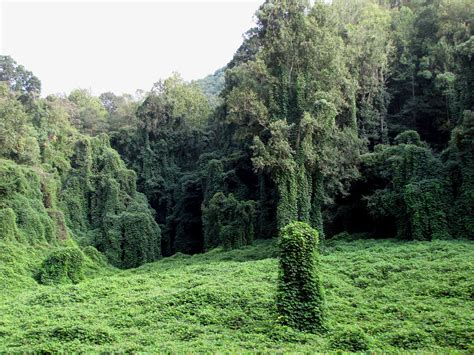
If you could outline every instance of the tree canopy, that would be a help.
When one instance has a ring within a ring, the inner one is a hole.
[[[117,266],[130,267],[176,252],[197,253],[219,246],[233,249],[250,243],[257,238],[273,238],[288,224],[299,220],[318,230],[320,243],[343,231],[374,236],[424,240],[473,236],[473,177],[472,140],[473,103],[473,29],[474,5],[468,0],[402,1],[344,1],[266,0],[256,12],[256,25],[244,35],[243,43],[227,65],[204,79],[188,83],[177,73],[156,83],[150,91],[137,96],[105,92],[97,97],[80,88],[67,95],[40,97],[41,82],[30,72],[7,56],[0,56],[0,153],[2,174],[0,180],[0,210],[5,219],[1,232],[10,238],[56,242],[67,236],[82,246],[93,245]]]

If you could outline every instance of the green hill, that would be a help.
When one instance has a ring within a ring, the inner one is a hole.
[[[207,253],[190,256],[180,254],[134,269],[120,270],[102,266],[88,258],[85,281],[75,285],[46,286],[37,284],[32,278],[34,270],[42,259],[42,248],[35,248],[34,254],[26,246],[13,242],[1,241],[2,285],[10,285],[0,296],[0,352],[80,351],[211,352],[221,351],[324,352],[336,350],[355,351],[387,351],[412,350],[436,352],[468,352],[473,350],[473,286],[472,265],[474,250],[472,242],[462,240],[423,242],[406,242],[390,240],[333,241],[323,252],[323,276],[328,308],[329,331],[321,336],[302,333],[278,325],[274,302],[277,272],[276,249],[271,241],[257,241],[254,245],[231,251],[215,249]]]

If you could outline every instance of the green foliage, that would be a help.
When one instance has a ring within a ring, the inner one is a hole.
[[[107,264],[107,260],[103,254],[98,251],[95,247],[91,246],[87,246],[82,250],[84,254],[85,255],[95,263],[99,265],[104,266]]]
[[[426,347],[433,342],[433,340],[430,335],[430,334],[423,330],[420,330],[413,327],[407,327],[399,330],[391,336],[389,340],[390,344],[398,348],[403,349],[410,350],[414,350]]]
[[[31,124],[28,120],[28,117],[24,107],[17,99],[17,94],[10,92],[6,86],[0,83],[0,157],[8,159],[13,159],[19,162],[29,164],[37,163],[39,158],[39,148],[37,140],[33,133],[33,128]]]
[[[196,84],[187,84],[176,74],[166,80],[156,83],[153,90],[138,107],[137,114],[138,123],[134,130],[115,135],[112,142],[129,166],[137,172],[137,188],[144,193],[155,211],[158,223],[162,224],[163,238],[163,255],[170,255],[176,252],[194,253],[203,251],[201,208],[204,193],[207,199],[211,198],[214,190],[205,192],[204,181],[206,160],[200,160],[200,156],[204,151],[209,142],[209,135],[202,130],[207,123],[210,109],[207,99]],[[216,189],[209,181],[209,189]],[[222,178],[220,171],[215,177]],[[202,171],[197,168],[204,167]]]
[[[41,83],[39,79],[31,72],[25,69],[22,65],[18,65],[10,56],[0,55],[0,82],[5,82],[12,91],[21,93],[26,94],[38,95],[41,90]]]
[[[0,209],[2,217],[2,239],[35,245],[46,244],[53,246],[60,244],[74,245],[71,236],[82,245],[94,245],[107,254],[115,265],[123,267],[137,266],[142,263],[156,260],[161,254],[160,231],[146,199],[136,192],[136,174],[127,168],[116,151],[110,147],[108,136],[104,134],[93,138],[78,133],[71,125],[70,120],[85,132],[94,135],[104,129],[98,126],[105,120],[106,112],[99,99],[84,90],[73,91],[68,99],[52,96],[42,99],[32,96],[26,101],[19,91],[24,90],[10,88],[3,84],[0,88]],[[1,61],[2,75],[11,75],[6,71],[5,63]],[[109,220],[121,220],[111,227]],[[104,250],[109,244],[112,250]],[[121,232],[113,234],[118,227]],[[115,235],[115,240],[111,241],[111,235]]]
[[[410,217],[410,228],[413,239],[422,240],[427,240],[445,238],[449,236],[449,231],[447,225],[447,207],[443,199],[443,191],[444,187],[441,181],[436,178],[431,180],[426,180],[406,185],[403,195],[407,210],[407,213]]]
[[[384,6],[379,6],[371,1],[335,1],[331,6],[337,19],[334,24],[338,27],[345,44],[344,52],[351,60],[346,63],[353,79],[352,92],[348,95],[353,95],[352,110],[351,114],[356,120],[358,128],[359,137],[370,142],[370,144],[386,142],[389,129],[386,120],[387,110],[390,100],[387,88],[386,78],[391,71],[390,62],[393,52],[393,43],[391,27],[391,10]]]
[[[166,110],[165,114],[169,117],[160,117],[162,120],[168,118],[172,120],[183,120],[189,125],[195,127],[201,127],[205,125],[210,112],[209,102],[197,84],[193,83],[189,84],[185,83],[178,73],[174,73],[170,78],[154,84],[155,95],[160,97],[163,101],[163,105],[162,109]]]
[[[51,284],[72,283],[79,283],[84,277],[83,271],[84,256],[80,249],[71,247],[54,250],[49,254],[43,262],[37,276],[37,280],[41,283],[47,285]]]
[[[419,132],[423,139],[439,149],[446,147],[450,132],[460,120],[463,110],[472,108],[472,84],[473,66],[469,51],[465,52],[460,48],[466,48],[472,37],[472,26],[472,22],[474,7],[470,1],[457,0],[459,1],[446,1],[403,3],[392,11],[392,34],[394,46],[393,60],[391,66],[392,74],[387,88],[392,97],[388,109],[389,122],[394,135],[408,129],[413,129]]]
[[[311,7],[306,1],[294,1],[288,2],[268,1],[262,5],[257,13],[257,27],[249,32],[248,45],[252,44],[252,53],[247,60],[236,59],[244,53],[237,53],[233,66],[228,72],[223,92],[228,138],[237,144],[230,149],[241,156],[240,161],[251,160],[254,169],[259,174],[267,174],[271,177],[277,197],[276,223],[279,229],[295,220],[305,221],[318,228],[323,236],[322,209],[334,194],[344,191],[346,183],[354,175],[359,146],[354,117],[355,112],[349,112],[354,92],[341,49],[344,45],[342,37],[334,30],[332,9],[319,3]],[[332,143],[330,137],[337,137],[338,143]],[[352,154],[339,154],[343,151],[352,151]]]
[[[213,73],[201,79],[196,80],[196,84],[200,87],[208,99],[211,107],[216,107],[220,102],[219,95],[222,90],[224,86],[225,80],[225,68],[220,68]]]
[[[474,235],[474,172],[474,150],[473,146],[474,140],[474,115],[472,111],[465,111],[463,119],[460,125],[453,131],[449,147],[444,153],[443,157],[445,161],[453,196],[454,204],[450,210],[449,218],[453,223],[453,230],[456,235],[472,238]]]
[[[49,286],[38,285],[27,272],[20,274],[21,267],[36,269],[35,262],[41,263],[45,249],[38,248],[29,250],[22,244],[1,243],[0,263],[2,291],[0,295],[0,352],[140,352],[153,353],[162,351],[175,353],[186,352],[191,348],[196,352],[226,352],[303,353],[349,351],[349,346],[363,346],[360,340],[369,339],[368,348],[359,352],[390,353],[408,351],[445,353],[468,352],[472,344],[471,298],[473,243],[465,240],[446,240],[427,242],[385,240],[361,240],[335,243],[321,255],[324,286],[327,294],[327,333],[305,333],[278,324],[275,301],[278,272],[277,249],[273,241],[255,241],[254,245],[228,251],[219,248],[203,254],[171,257],[131,270],[97,270],[81,283]],[[344,341],[347,346],[333,346],[334,342]],[[365,288],[360,287],[362,277],[366,280]],[[11,266],[18,272],[7,271]]]
[[[340,350],[352,352],[361,352],[369,350],[371,346],[371,339],[367,336],[363,330],[355,326],[350,327],[338,329],[332,333],[330,340],[330,346],[332,350]]]
[[[318,232],[307,224],[303,222],[294,222],[282,228],[279,240],[280,271],[277,294],[277,307],[281,323],[303,331],[314,332],[320,332],[326,329],[325,319],[326,307],[320,276],[320,263],[318,249]]]
[[[54,178],[48,174],[42,171],[31,167],[19,165],[9,160],[0,160],[0,208],[4,211],[3,215],[5,219],[3,223],[6,229],[4,233],[19,242],[36,243],[49,243],[54,244],[59,240],[64,238],[64,232],[67,238],[67,231],[63,230],[63,220],[58,215],[59,211],[53,209],[54,205],[45,205],[46,196],[48,196],[47,190],[47,186],[52,186]]]
[[[126,268],[132,267],[136,267],[144,263],[156,260],[161,256],[161,238],[160,230],[147,206],[147,202],[143,195],[137,193],[137,198],[125,211],[118,214],[107,214],[104,218],[104,236],[98,240],[98,248],[104,252],[110,262],[114,265]]]
[[[92,244],[105,254],[111,263],[120,267],[135,267],[143,263],[155,260],[161,256],[161,233],[152,213],[144,196],[136,192],[136,174],[127,168],[117,153],[110,147],[107,136],[102,135],[94,138],[84,138],[76,142],[75,153],[71,159],[72,169],[65,179],[64,189],[61,202],[66,213],[67,220],[81,239],[81,244]],[[94,230],[93,236],[88,232]]]
[[[226,195],[221,192],[217,192],[203,208],[204,246],[206,250],[221,245],[227,249],[238,248],[252,243],[254,238],[254,228],[255,205],[253,201],[240,201],[235,198],[233,194]]]
[[[371,214],[377,218],[390,216],[395,219],[398,237],[403,238],[426,240],[449,237],[450,233],[448,226],[448,195],[443,174],[443,168],[439,159],[420,139],[418,134],[413,131],[406,131],[395,138],[397,145],[388,146],[382,145],[377,147],[373,153],[366,154],[363,158],[365,174],[372,179],[377,180],[383,188],[375,189],[372,195],[366,197]]]
[[[448,237],[474,237],[473,74],[473,2],[458,0],[400,2],[346,1],[319,2],[267,0],[256,13],[256,22],[227,68],[199,82],[186,83],[176,74],[158,84],[142,99],[105,93],[98,98],[83,90],[75,90],[67,97],[39,98],[40,80],[9,57],[0,56],[0,293],[0,352],[181,352],[192,348],[198,351],[261,351],[270,352],[359,351],[392,352],[403,350],[451,352],[473,349],[470,313],[472,245],[465,241],[439,241]],[[350,218],[355,220],[355,232],[378,232],[372,225],[385,225],[385,230],[411,242],[357,240],[369,234],[339,233],[324,249],[322,266],[317,246],[324,240],[324,227],[340,233]],[[280,228],[280,277],[271,243],[248,246],[256,238],[274,237]],[[130,271],[107,269],[107,261],[121,268],[137,267],[175,253],[174,257]],[[65,311],[86,325],[63,321]],[[36,285],[32,277],[36,271],[39,281],[56,287]],[[73,286],[85,276],[102,276]],[[213,248],[220,247],[203,255],[187,256]],[[322,287],[330,296],[325,302]]]
[[[247,200],[255,204],[256,237],[275,237],[278,229],[295,220],[306,222],[318,230],[321,244],[325,238],[325,228],[337,234],[354,220],[354,232],[377,231],[370,226],[388,225],[384,233],[391,234],[396,229],[400,238],[425,239],[473,235],[471,169],[473,163],[469,156],[469,119],[473,101],[472,4],[466,0],[398,2],[348,1],[319,2],[266,0],[256,13],[256,26],[246,33],[244,41],[227,67],[202,80],[188,83],[177,74],[155,84],[151,92],[117,96],[109,91],[95,98],[88,90],[75,90],[66,97],[39,98],[40,80],[6,55],[0,57],[0,158],[31,167],[39,177],[41,195],[34,195],[35,206],[13,195],[0,207],[13,209],[18,232],[15,238],[56,242],[72,235],[82,245],[95,245],[118,265],[132,265],[157,258],[156,245],[163,244],[163,254],[202,252],[211,238],[223,239],[216,234],[203,211],[217,192],[235,196],[235,207]],[[145,194],[155,214],[143,203],[142,225],[136,229],[116,220],[139,220],[130,206],[136,203],[137,190]],[[228,238],[247,239],[237,222],[225,222],[222,231]],[[122,247],[124,234],[142,246],[153,244],[151,253]],[[103,133],[110,134],[112,143],[126,163],[110,147]],[[447,146],[442,166],[436,154]],[[162,244],[157,227],[152,222],[153,217],[162,227]],[[153,231],[150,238],[137,236],[144,231]],[[360,167],[360,152],[369,152]],[[248,213],[229,212],[229,215],[248,217]]]
[[[42,334],[57,340],[58,342],[63,343],[72,342],[76,341],[81,343],[90,344],[106,344],[114,341],[116,337],[113,331],[109,329],[105,329],[102,327],[96,328],[88,326],[68,324],[60,326],[41,332],[37,336]]]
[[[425,146],[424,142],[422,142],[419,135],[416,131],[410,130],[409,131],[405,131],[396,136],[394,140],[396,144],[409,144],[423,147],[424,146]]]
[[[137,122],[136,111],[140,103],[135,98],[130,95],[126,94],[118,96],[111,92],[101,93],[99,97],[102,104],[107,111],[107,131],[110,135],[119,134],[121,130],[132,130],[136,128]]]
[[[4,239],[7,240],[12,241],[20,239],[19,234],[16,223],[16,216],[14,212],[11,208],[5,208],[0,210],[0,239]]]
[[[93,96],[85,89],[78,89],[71,92],[68,99],[72,105],[70,107],[70,111],[71,121],[76,128],[82,133],[93,136],[106,131],[106,124],[107,126],[106,118],[107,112],[99,99]]]

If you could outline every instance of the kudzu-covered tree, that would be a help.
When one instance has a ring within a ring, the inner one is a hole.
[[[320,273],[319,244],[318,232],[306,223],[302,222],[292,222],[281,230],[278,243],[279,249],[279,273],[277,293],[277,309],[281,323],[302,331],[319,332],[326,330],[325,318],[326,308]]]
[[[439,158],[421,141],[417,131],[406,131],[395,138],[396,145],[381,145],[376,147],[374,152],[363,156],[363,173],[380,183],[379,188],[375,186],[372,194],[366,197],[368,210],[375,218],[390,217],[394,219],[398,237],[410,239],[427,240],[445,238],[450,236],[448,225],[448,208],[449,194],[446,187],[446,180],[443,167]]]
[[[38,273],[37,278],[40,283],[48,285],[50,284],[79,283],[84,277],[84,256],[81,250],[75,247],[66,247],[54,250],[49,254],[43,262]]]
[[[137,108],[137,123],[135,129],[119,132],[113,135],[112,144],[128,164],[137,174],[137,189],[145,194],[156,213],[157,222],[161,225],[163,254],[170,255],[176,252],[194,253],[203,251],[203,231],[201,217],[201,208],[203,193],[200,155],[204,153],[209,144],[209,133],[204,131],[210,112],[209,102],[196,83],[186,83],[177,73],[169,78],[155,84],[153,89]]]
[[[204,243],[205,250],[221,245],[227,249],[237,248],[246,245],[251,244],[254,239],[254,225],[255,205],[253,201],[240,201],[235,198],[233,194],[226,195],[222,192],[217,192],[203,208]]]
[[[118,153],[111,148],[106,134],[93,137],[79,133],[71,124],[76,113],[82,118],[86,117],[94,125],[104,117],[96,112],[103,110],[99,100],[85,91],[74,91],[69,98],[50,96],[42,100],[25,88],[26,82],[11,70],[11,62],[0,61],[0,79],[6,83],[0,83],[0,213],[3,218],[0,230],[0,239],[32,244],[48,244],[52,247],[76,242],[82,246],[93,245],[106,254],[114,265],[122,267],[132,267],[158,259],[161,255],[161,233],[145,197],[136,191],[136,173],[125,166]],[[110,220],[116,218],[121,222],[111,225]],[[113,234],[118,227],[120,232]],[[26,93],[29,100],[24,100]]]
[[[98,250],[104,253],[112,264],[121,267],[135,267],[147,262],[157,260],[161,255],[161,232],[154,219],[154,213],[149,207],[146,198],[140,193],[136,191],[136,175],[134,171],[127,169],[116,151],[111,148],[106,135],[102,135],[93,138],[87,137],[77,141],[74,154],[71,159],[72,170],[64,177],[64,186],[61,196],[61,203],[66,213],[66,219],[74,230],[81,244],[96,246]]]
[[[340,49],[344,44],[332,22],[331,9],[319,3],[312,7],[306,1],[266,1],[257,12],[258,25],[251,35],[255,37],[254,55],[249,58],[243,57],[233,63],[234,67],[229,72],[224,90],[225,106],[228,112],[226,120],[234,141],[244,145],[242,152],[251,158],[252,164],[257,173],[269,176],[277,191],[278,201],[276,212],[276,221],[279,228],[294,220],[301,220],[310,223],[323,233],[322,207],[329,199],[330,192],[342,190],[344,183],[328,184],[326,180],[328,176],[341,182],[354,174],[353,164],[357,157],[358,145],[357,130],[350,104],[353,96],[351,80]],[[341,155],[334,152],[349,147],[353,154],[346,156],[348,165],[336,163]],[[330,137],[338,137],[341,144],[335,145],[330,142]]]

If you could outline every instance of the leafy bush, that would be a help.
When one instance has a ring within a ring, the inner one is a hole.
[[[371,344],[371,339],[367,336],[363,330],[356,326],[350,326],[343,328],[341,328],[333,332],[329,342],[331,349],[336,350],[341,350],[345,351],[356,352],[365,351],[369,349]]]
[[[414,350],[423,348],[433,343],[433,339],[428,333],[421,329],[418,329],[410,326],[408,327],[401,327],[396,333],[392,334],[389,338],[389,343],[394,346],[398,348],[410,350]]]
[[[83,273],[84,255],[78,248],[68,247],[55,250],[46,257],[42,264],[37,277],[39,282],[43,284],[79,283],[84,277]]]
[[[307,224],[303,222],[292,222],[282,229],[279,241],[280,255],[280,270],[277,294],[277,307],[281,323],[303,331],[314,332],[325,330],[325,305],[323,291],[319,273],[318,232]]]

